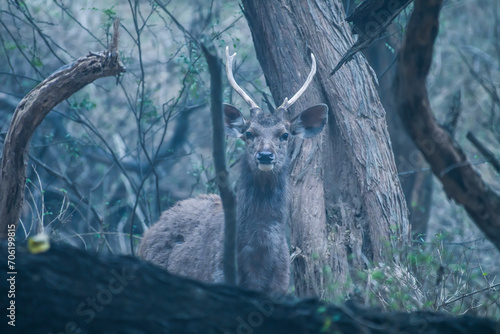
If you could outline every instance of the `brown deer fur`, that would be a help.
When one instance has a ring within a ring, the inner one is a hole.
[[[230,136],[242,138],[247,144],[241,160],[241,172],[237,186],[238,240],[237,246],[238,278],[239,285],[246,288],[274,294],[286,293],[289,283],[289,250],[286,239],[286,220],[289,201],[288,197],[289,161],[287,151],[289,137],[312,138],[321,132],[326,122],[328,107],[323,104],[314,106],[304,111],[292,120],[288,120],[287,100],[272,113],[265,113],[236,85],[231,72],[230,82],[252,107],[249,120],[245,120],[239,110],[230,105],[224,105],[226,132]],[[158,222],[145,233],[139,251],[141,257],[173,273],[206,282],[224,282],[222,259],[223,261],[224,218],[221,201],[218,195],[204,195],[182,201],[163,213]],[[298,99],[297,93],[290,101]],[[303,87],[300,94],[306,89]],[[315,65],[313,57],[313,70]]]

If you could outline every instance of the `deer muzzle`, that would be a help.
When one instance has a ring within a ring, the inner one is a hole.
[[[257,154],[256,158],[258,163],[258,168],[263,171],[270,171],[274,168],[275,158],[275,154],[269,151],[262,151]]]

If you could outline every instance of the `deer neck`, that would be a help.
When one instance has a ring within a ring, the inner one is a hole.
[[[238,276],[239,284],[248,289],[274,293],[283,293],[287,291],[289,276],[289,257],[286,236],[286,221],[288,202],[288,187],[287,183],[288,171],[284,170],[262,173],[258,172],[253,174],[248,165],[242,167],[242,172],[238,186],[237,198],[238,206]]]
[[[246,233],[250,229],[265,229],[270,228],[282,230],[284,234],[286,220],[286,216],[288,205],[288,168],[282,168],[276,171],[264,172],[259,171],[253,172],[250,167],[248,161],[243,161],[237,194],[238,211],[239,231]]]

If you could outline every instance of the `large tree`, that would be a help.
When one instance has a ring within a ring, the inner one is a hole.
[[[428,165],[408,134],[397,113],[394,102],[393,81],[395,74],[395,65],[400,45],[401,33],[394,24],[387,28],[384,38],[375,41],[366,49],[362,52],[377,75],[378,79],[377,91],[386,112],[387,123],[400,182],[403,190],[409,212],[408,216],[411,227],[412,237],[422,239],[427,233],[427,227],[429,219],[432,195],[432,174],[428,172],[414,172],[427,168]]]
[[[373,73],[364,58],[358,55],[331,77],[330,72],[353,43],[351,32],[347,23],[341,1],[297,0],[265,1],[243,0],[244,9],[253,37],[258,58],[275,101],[278,105],[300,87],[310,67],[310,53],[314,53],[318,63],[318,72],[315,83],[296,104],[291,112],[301,110],[312,104],[322,102],[330,106],[328,130],[317,140],[307,142],[296,140],[291,144],[292,174],[292,187],[290,215],[291,229],[291,244],[303,251],[294,262],[294,281],[297,295],[331,297],[336,293],[335,287],[349,281],[353,270],[364,268],[373,261],[385,261],[406,245],[410,234],[405,201],[397,175],[386,124],[385,113],[376,91]]]

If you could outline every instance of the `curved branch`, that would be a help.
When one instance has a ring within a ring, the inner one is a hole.
[[[23,201],[28,157],[29,143],[34,132],[48,113],[58,104],[72,95],[83,87],[97,79],[109,76],[116,76],[126,71],[118,56],[117,47],[117,39],[113,39],[112,46],[104,53],[92,53],[60,68],[28,93],[18,105],[14,113],[5,141],[0,169],[0,220],[0,239],[7,238],[7,226],[12,225],[17,226]],[[113,33],[117,36],[117,30]],[[117,23],[113,26],[117,28]]]
[[[454,142],[452,137],[436,121],[431,108],[425,84],[427,75],[432,61],[433,47],[438,31],[439,24],[438,19],[443,0],[416,0],[414,9],[409,22],[403,46],[400,51],[395,87],[396,107],[405,127],[414,141],[429,163],[434,174],[439,178],[447,195],[463,206],[476,225],[483,231],[488,239],[500,250],[500,196],[488,187],[475,169],[471,165],[462,149]]]

